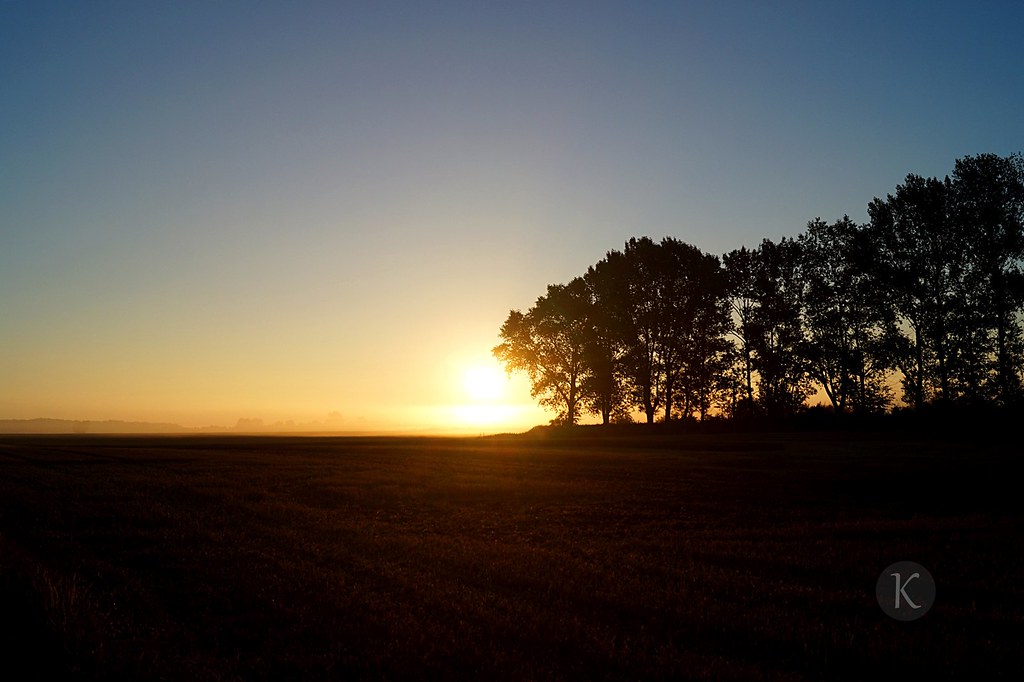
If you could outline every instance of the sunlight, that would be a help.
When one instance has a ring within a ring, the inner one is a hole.
[[[451,407],[452,423],[461,427],[498,427],[513,423],[521,410],[518,406],[482,404],[472,404],[468,405],[459,405]]]
[[[465,371],[463,379],[463,387],[467,397],[476,402],[489,402],[501,399],[504,395],[508,379],[501,370],[496,367],[481,364],[472,366]]]
[[[537,405],[508,402],[482,403],[464,403],[441,405],[424,405],[411,408],[404,423],[419,425],[423,433],[458,435],[511,432],[524,432],[541,423],[545,423],[550,417]]]

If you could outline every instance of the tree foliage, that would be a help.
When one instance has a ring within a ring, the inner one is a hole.
[[[530,378],[533,397],[537,399],[540,405],[556,412],[555,423],[574,424],[578,421],[583,403],[583,386],[588,369],[585,361],[587,344],[590,338],[589,317],[590,302],[583,279],[577,278],[568,285],[549,285],[546,295],[539,297],[533,307],[525,314],[514,310],[510,312],[500,331],[502,342],[491,351],[498,360],[504,363],[507,372],[525,371]]]
[[[733,416],[787,417],[803,409],[809,397],[820,389],[836,413],[878,413],[894,406],[893,380],[902,382],[902,402],[917,409],[936,402],[1011,404],[1024,398],[1024,159],[984,154],[957,160],[952,175],[941,180],[911,174],[884,199],[875,198],[868,206],[869,224],[860,226],[846,216],[831,223],[815,218],[797,238],[764,239],[755,248],[741,247],[718,258],[677,239],[632,238],[566,285],[551,285],[528,312],[511,311],[500,331],[501,343],[492,350],[508,372],[527,372],[537,402],[556,413],[555,422],[574,424],[585,414],[598,415],[604,424],[638,415],[647,422],[707,418],[716,407]]]
[[[809,375],[820,385],[835,411],[866,413],[882,411],[891,403],[892,393],[886,382],[891,363],[885,349],[886,309],[876,287],[864,267],[868,248],[866,231],[845,216],[831,225],[819,219],[810,222],[798,239],[801,250],[802,275],[806,283],[804,312],[805,336],[801,349]]]
[[[869,206],[872,255],[869,266],[876,288],[888,292],[896,324],[890,333],[890,350],[903,377],[904,401],[919,408],[930,402],[978,403],[989,401],[1008,403],[1020,398],[1022,355],[1020,316],[1024,295],[1021,261],[1024,253],[1024,167],[1020,156],[979,155],[958,160],[953,175],[942,180],[911,175],[884,200],[876,198]]]

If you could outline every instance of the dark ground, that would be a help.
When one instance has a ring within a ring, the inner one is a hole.
[[[1020,448],[964,438],[927,440],[891,434],[785,434],[544,437],[540,436],[475,439],[204,437],[0,436],[0,653],[5,665],[82,678],[217,679],[426,678],[521,679],[1019,679],[1024,669],[1024,506],[1014,465]],[[875,583],[885,566],[906,558],[928,567],[938,584],[935,606],[923,619],[905,624],[884,616],[875,599]]]

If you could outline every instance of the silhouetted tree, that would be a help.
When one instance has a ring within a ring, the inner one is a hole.
[[[500,331],[502,342],[492,350],[495,357],[504,364],[507,372],[526,371],[531,383],[531,393],[541,406],[556,411],[555,423],[575,424],[579,419],[583,398],[583,385],[586,373],[585,352],[589,334],[589,297],[583,279],[578,277],[567,285],[549,285],[546,295],[538,298],[535,304],[525,315],[515,310],[511,311]]]
[[[675,407],[683,417],[697,416],[701,420],[705,419],[719,392],[726,389],[726,376],[732,345],[726,338],[730,326],[728,289],[726,277],[718,258],[682,242],[666,239],[661,243],[674,260],[674,293],[671,301],[673,317],[676,321],[673,330],[678,365],[672,392],[666,391],[666,421],[670,419],[669,407]]]
[[[885,409],[891,401],[891,392],[886,383],[890,363],[882,341],[886,327],[885,306],[879,298],[877,289],[865,270],[864,255],[865,232],[845,215],[841,220],[828,224],[819,219],[810,222],[805,233],[799,236],[802,273],[805,284],[804,322],[806,335],[801,347],[810,376],[821,385],[836,412],[873,412]]]
[[[986,397],[1005,403],[1018,399],[1021,394],[1021,371],[1024,364],[1024,344],[1021,332],[1020,313],[1024,300],[1024,277],[1020,263],[1024,255],[1024,160],[1019,154],[1003,158],[991,153],[957,159],[950,185],[953,221],[969,246],[967,253],[968,262],[966,304],[976,310],[969,318],[978,324],[964,330],[970,334],[964,344],[975,351],[960,369],[967,371],[962,383],[970,385],[980,382],[985,385],[983,392]],[[977,350],[992,349],[989,358],[977,357]]]
[[[753,383],[753,342],[755,311],[757,306],[755,261],[757,254],[744,246],[723,256],[728,295],[732,317],[729,332],[739,343],[733,359],[739,363],[739,372],[742,379],[739,385],[743,391],[742,398],[734,398],[731,403],[734,417],[738,409],[747,414],[755,407],[755,399]]]
[[[798,410],[812,391],[800,349],[804,336],[802,324],[805,284],[800,271],[800,243],[784,237],[778,244],[766,238],[757,249],[734,251],[726,257],[733,310],[738,311],[739,321],[733,331],[741,342],[740,353],[757,377],[755,402],[768,416],[783,416]]]
[[[602,272],[607,289],[599,307],[613,323],[619,351],[616,355],[630,405],[643,412],[648,423],[653,423],[660,408],[666,421],[673,419],[673,409],[679,409],[684,416],[695,413],[706,416],[725,366],[723,358],[728,346],[723,337],[728,325],[726,288],[718,259],[676,239],[666,238],[659,243],[645,237],[629,239],[623,251],[611,251],[592,272]]]
[[[962,349],[965,334],[971,325],[964,281],[968,247],[963,231],[950,215],[950,182],[910,174],[885,200],[875,199],[869,204],[870,236],[873,246],[872,275],[878,288],[888,293],[897,324],[891,329],[888,344],[894,362],[903,375],[904,399],[917,408],[932,400],[953,398],[951,380],[959,333]]]
[[[621,257],[613,260],[604,259],[589,268],[583,278],[586,285],[589,298],[589,327],[584,353],[587,370],[583,384],[585,405],[591,413],[600,415],[603,424],[608,424],[613,420],[622,421],[627,419],[629,410],[625,379],[625,360],[629,350],[627,343],[628,327],[625,320],[622,304],[622,290],[626,285]]]
[[[512,310],[501,329],[502,342],[492,350],[509,372],[526,371],[539,404],[557,411],[556,421],[574,424],[584,411],[599,415],[604,424],[638,410],[653,424],[660,410],[666,422],[677,416],[704,419],[715,404],[734,416],[758,413],[781,418],[802,408],[817,382],[837,412],[874,412],[888,409],[893,398],[888,382],[893,368],[902,374],[904,400],[917,408],[931,402],[1020,401],[1024,396],[1024,159],[985,154],[957,160],[953,175],[942,180],[911,175],[892,194],[869,203],[870,225],[858,226],[846,216],[831,225],[817,218],[798,239],[764,240],[755,249],[739,248],[718,259],[674,238],[632,238],[567,285],[552,285],[526,314]]]
[[[644,413],[647,423],[652,423],[663,399],[663,374],[661,366],[664,317],[660,308],[662,300],[658,293],[658,247],[649,237],[631,238],[625,245],[624,252],[610,251],[605,259],[622,274],[618,316],[622,321],[625,334],[626,353],[623,359],[624,373],[630,404]]]
[[[662,389],[660,400],[664,410],[664,421],[671,421],[673,408],[682,402],[682,387],[687,355],[691,350],[689,345],[692,322],[691,300],[697,296],[696,288],[700,286],[693,272],[695,262],[700,256],[699,250],[692,246],[671,238],[664,238],[661,243],[645,252],[651,283],[649,294],[653,299],[656,321],[655,370],[660,372]]]

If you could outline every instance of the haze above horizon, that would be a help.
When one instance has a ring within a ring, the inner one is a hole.
[[[491,351],[509,309],[528,309],[547,284],[567,281],[633,236],[674,237],[714,254],[801,232],[812,218],[865,220],[868,201],[888,193],[909,173],[942,177],[966,154],[1019,152],[1024,133],[1024,55],[1018,47],[1024,6],[1007,2],[711,3],[522,3],[497,8],[469,2],[423,3],[44,3],[0,1],[0,319],[0,419],[120,420],[232,426],[240,419],[304,423],[335,419],[337,430],[524,430],[551,417],[534,406],[526,379],[495,380]]]

